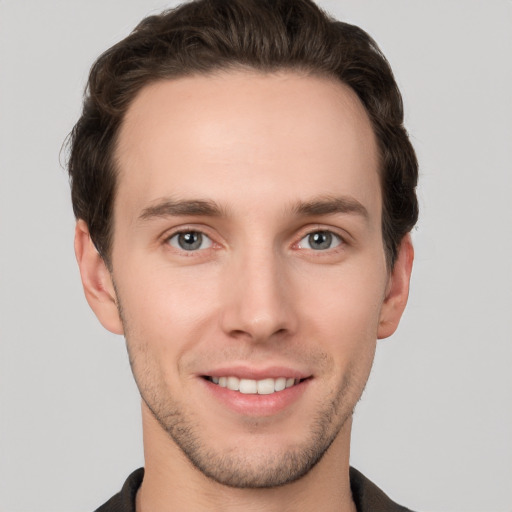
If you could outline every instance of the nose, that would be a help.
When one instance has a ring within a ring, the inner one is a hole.
[[[292,334],[297,328],[297,317],[293,297],[293,290],[283,257],[273,253],[272,249],[258,251],[245,251],[245,254],[234,257],[226,271],[226,279],[224,283],[226,293],[221,317],[222,327],[225,333],[231,337],[250,340],[251,342],[262,343]]]

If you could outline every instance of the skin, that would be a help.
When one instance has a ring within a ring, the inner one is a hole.
[[[96,251],[83,220],[77,223],[75,247],[87,300],[106,329],[125,335],[135,378],[141,391],[146,474],[137,498],[137,511],[225,510],[306,511],[355,510],[350,493],[348,470],[352,412],[362,393],[372,365],[377,340],[394,333],[407,300],[413,253],[409,237],[404,237],[393,271],[387,269],[381,230],[381,198],[376,141],[365,110],[352,90],[330,79],[287,72],[264,74],[242,70],[159,82],[143,88],[130,107],[121,129],[117,151],[119,177],[114,216],[114,232],[110,272]],[[285,407],[258,407],[258,396],[242,411],[232,407],[235,399],[220,400],[215,385],[205,382],[204,375],[238,370],[268,373],[273,367],[288,369],[308,378]],[[203,233],[203,246],[191,252],[180,248],[178,232]],[[312,244],[311,233],[333,233],[327,247]]]

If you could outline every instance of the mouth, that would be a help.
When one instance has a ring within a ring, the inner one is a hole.
[[[262,395],[269,395],[280,392],[293,387],[308,379],[299,379],[283,377],[273,378],[266,378],[259,380],[240,378],[233,376],[203,376],[204,379],[220,387],[243,394]]]

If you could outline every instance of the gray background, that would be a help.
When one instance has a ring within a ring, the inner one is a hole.
[[[352,463],[395,498],[412,508],[427,511],[512,511],[511,245],[512,83],[512,5],[511,1],[438,0],[426,2],[406,0],[320,1],[321,5],[340,18],[360,25],[375,37],[392,64],[404,96],[408,125],[421,163],[421,219],[414,233],[416,260],[410,302],[398,333],[391,339],[380,342],[373,374],[355,416]],[[171,3],[157,0],[0,0],[0,510],[11,512],[52,512],[91,511],[118,490],[129,472],[142,464],[139,400],[129,369],[122,339],[104,331],[89,310],[82,292],[72,248],[73,224],[66,174],[58,162],[61,144],[77,118],[86,74],[96,55],[127,34],[140,18]]]

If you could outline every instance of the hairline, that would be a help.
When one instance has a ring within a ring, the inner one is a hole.
[[[375,141],[377,164],[376,172],[379,178],[379,188],[382,200],[381,211],[381,233],[386,262],[389,272],[393,269],[395,261],[390,261],[393,255],[389,253],[384,233],[384,218],[385,208],[384,204],[383,171],[383,154],[382,143],[376,131],[376,127],[368,109],[355,89],[348,83],[333,72],[314,67],[314,65],[301,63],[293,64],[276,64],[265,66],[257,66],[234,61],[218,62],[207,69],[183,70],[167,76],[157,76],[151,77],[135,90],[126,105],[115,130],[115,134],[111,143],[111,150],[108,162],[113,174],[114,182],[112,192],[112,208],[107,230],[106,245],[106,251],[99,251],[108,268],[112,270],[112,249],[114,241],[115,208],[118,189],[118,183],[121,173],[119,157],[119,148],[120,138],[129,110],[142,92],[153,85],[163,82],[198,77],[220,77],[239,72],[258,74],[262,76],[291,74],[300,77],[312,77],[327,80],[334,84],[341,85],[347,89],[354,95],[354,99],[360,103],[368,119]]]

